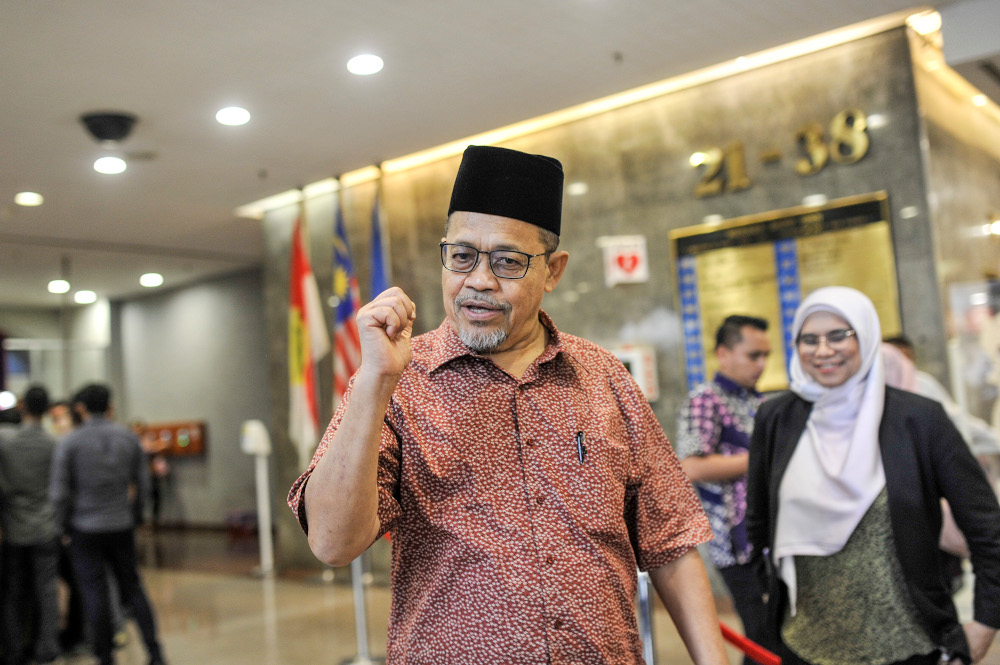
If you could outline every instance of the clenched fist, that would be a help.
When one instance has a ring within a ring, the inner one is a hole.
[[[356,317],[360,338],[362,359],[360,371],[371,376],[385,377],[401,375],[410,360],[411,354],[410,340],[416,313],[415,303],[398,287],[392,287],[379,295],[360,309]]]

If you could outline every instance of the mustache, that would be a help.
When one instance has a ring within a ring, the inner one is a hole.
[[[460,307],[469,303],[474,304],[484,305],[507,312],[512,308],[509,303],[495,299],[489,296],[482,294],[471,295],[471,294],[457,296],[454,301],[456,307]]]

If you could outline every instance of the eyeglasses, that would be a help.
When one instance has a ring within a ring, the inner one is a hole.
[[[482,251],[462,244],[440,243],[442,264],[448,270],[459,273],[471,273],[478,264],[480,255],[487,255],[490,268],[496,277],[506,279],[521,279],[526,275],[531,259],[549,253],[530,254],[512,250],[504,250]]]
[[[825,335],[809,334],[800,334],[797,340],[797,344],[805,351],[815,351],[821,342],[825,342],[831,349],[841,349],[845,347],[848,339],[853,336],[856,336],[856,331],[852,329],[834,329]]]

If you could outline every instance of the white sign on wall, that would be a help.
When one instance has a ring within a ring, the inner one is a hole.
[[[655,353],[653,347],[646,345],[634,345],[630,344],[611,350],[625,366],[639,385],[648,402],[653,402],[659,399],[659,387]]]
[[[649,277],[646,242],[645,235],[623,235],[621,236],[602,236],[597,238],[597,245],[603,250],[604,262],[605,284],[609,287],[622,283],[639,283],[648,281]]]

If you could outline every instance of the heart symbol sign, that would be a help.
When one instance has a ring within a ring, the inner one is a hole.
[[[635,270],[639,263],[639,255],[632,253],[634,254],[621,254],[617,256],[616,261],[618,265],[624,272],[629,273]]]

